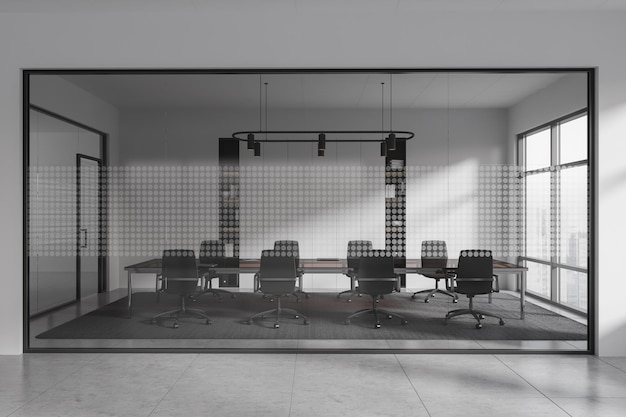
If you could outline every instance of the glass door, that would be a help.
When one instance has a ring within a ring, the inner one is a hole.
[[[76,266],[77,276],[77,292],[80,298],[95,294],[102,291],[103,282],[101,278],[99,244],[101,240],[101,226],[100,215],[101,193],[99,177],[102,163],[100,159],[81,154],[77,154],[76,158],[77,162],[77,235],[77,262]]]
[[[100,189],[101,155],[103,135],[46,110],[32,105],[29,115],[30,132],[29,161],[29,223],[28,232],[29,252],[29,309],[31,316],[55,309],[101,291],[104,285],[101,256],[97,248],[102,233],[100,216],[103,200]]]

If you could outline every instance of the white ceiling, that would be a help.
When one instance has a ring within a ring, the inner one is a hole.
[[[120,109],[145,108],[261,108],[377,108],[434,108],[504,108],[509,107],[563,77],[564,73],[485,73],[477,72],[459,73],[420,72],[397,74],[360,73],[240,74],[157,74],[153,73],[133,74],[79,74],[63,75],[63,78]]]

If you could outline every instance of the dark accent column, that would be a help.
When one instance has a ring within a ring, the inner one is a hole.
[[[406,140],[396,139],[396,150],[387,152],[386,161],[386,168],[385,182],[386,186],[385,205],[385,250],[394,254],[394,267],[404,268],[406,265],[406,176],[405,172],[406,166]],[[406,275],[401,275],[401,287],[406,288]]]
[[[237,267],[239,263],[239,193],[240,189],[239,178],[239,141],[231,138],[219,138],[219,165],[220,169],[219,186],[219,238],[224,244],[226,254],[225,267]],[[220,287],[239,287],[239,274],[226,274],[220,276]]]

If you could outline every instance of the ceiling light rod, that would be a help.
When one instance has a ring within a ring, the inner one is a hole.
[[[315,135],[315,139],[261,139],[260,142],[319,142],[319,134],[346,135],[378,135],[383,134],[391,135],[398,140],[409,140],[414,137],[414,133],[409,131],[372,130],[356,131],[340,130],[342,131],[331,131],[327,130],[319,131],[289,131],[285,130],[277,131],[268,131],[261,130],[257,131],[241,131],[232,133],[232,138],[247,142],[250,146],[255,140],[254,135]],[[325,142],[381,142],[380,138],[376,139],[324,139]]]

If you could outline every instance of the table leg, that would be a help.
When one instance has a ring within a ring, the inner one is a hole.
[[[526,274],[522,272],[516,275],[519,277],[520,294],[519,301],[519,309],[520,317],[523,321],[524,319],[524,309],[526,305]]]
[[[127,279],[127,288],[128,308],[128,314],[129,318],[132,317],[132,281],[131,277],[132,273],[129,269]]]

